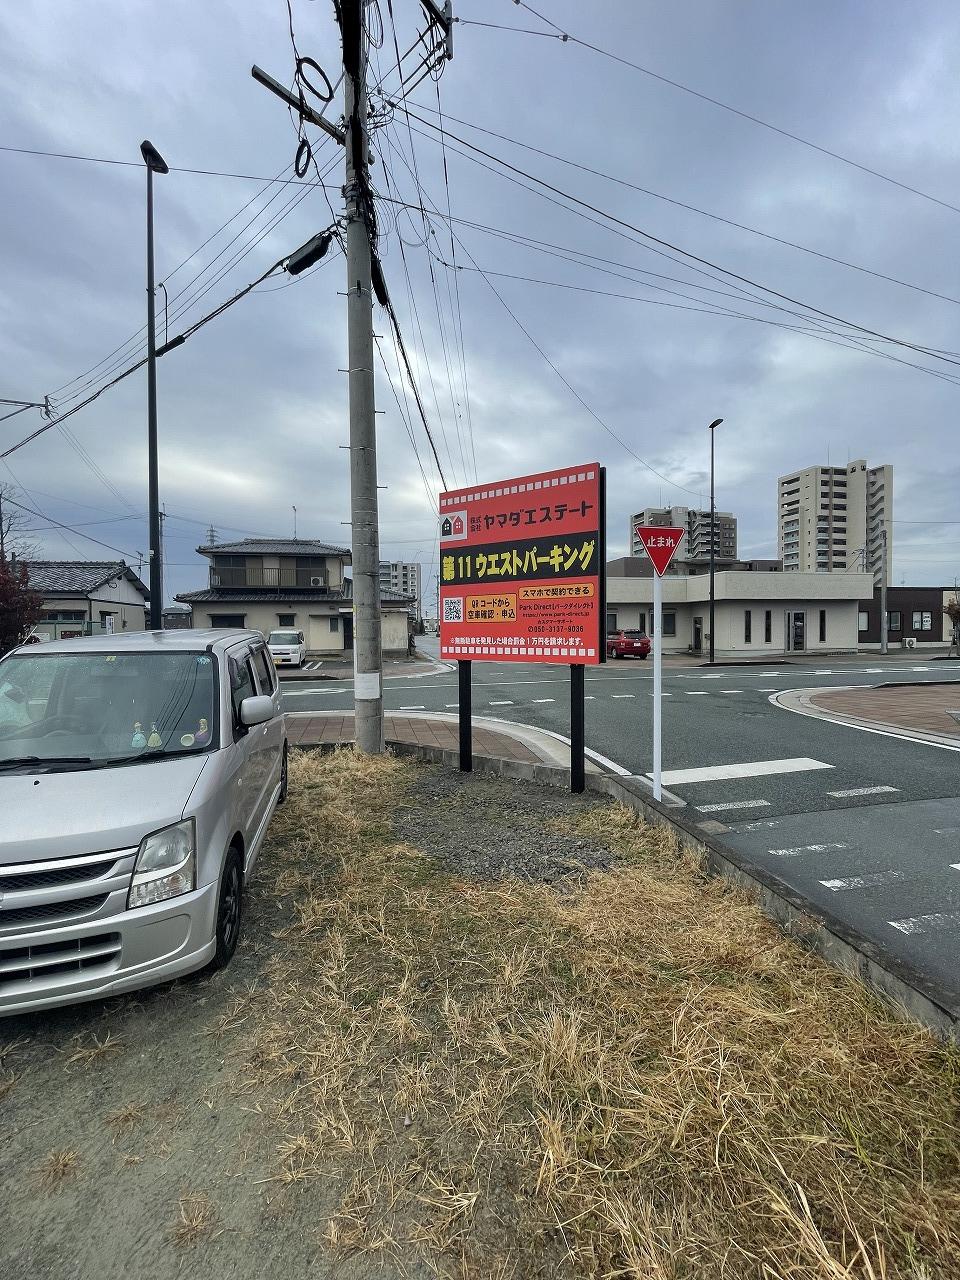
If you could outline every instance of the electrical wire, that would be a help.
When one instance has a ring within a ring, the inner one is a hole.
[[[592,175],[719,223],[866,275],[936,299],[960,306],[960,299],[849,261],[805,245],[742,223],[581,163],[569,158],[448,114],[447,119],[457,124]],[[434,108],[417,102],[418,109],[434,113]],[[443,114],[438,109],[439,125],[442,135],[443,125]]]
[[[55,520],[45,514],[7,497],[5,500],[11,505],[29,513],[36,517],[46,520],[59,530],[66,530],[85,540],[120,554],[125,560],[136,559],[137,555],[121,549],[87,534],[69,525]]]
[[[513,1],[554,29],[558,34],[554,36],[547,32],[523,32],[558,39],[562,42],[575,44],[669,86],[819,153],[955,213],[960,213],[960,207],[835,151],[773,124],[759,117],[659,73],[565,31],[550,19],[539,13],[523,0]]]
[[[897,338],[848,320],[765,285],[650,233],[632,223],[575,196],[533,174],[527,172],[447,131],[446,136],[508,170],[527,178],[538,186],[550,191],[573,204],[596,214],[617,226],[627,229],[645,240],[680,254],[684,258],[709,267],[733,279],[800,307],[828,320],[840,323],[869,337],[881,339],[953,365],[960,365],[960,361],[941,354],[934,349]],[[400,106],[406,115],[436,131],[438,126],[419,117],[406,106]]]

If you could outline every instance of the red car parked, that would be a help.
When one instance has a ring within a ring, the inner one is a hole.
[[[607,657],[622,658],[626,656],[637,657],[642,660],[646,659],[651,650],[651,642],[649,638],[644,632],[637,630],[620,630],[607,636]]]

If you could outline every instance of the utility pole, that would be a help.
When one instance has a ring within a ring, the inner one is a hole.
[[[384,750],[379,553],[371,250],[372,201],[369,194],[366,78],[367,44],[363,18],[366,0],[341,0],[343,51],[346,172],[344,189],[346,232],[348,335],[348,359],[354,631],[354,689],[356,746],[365,753],[378,754]]]
[[[887,557],[887,534],[885,524],[881,530],[882,559],[881,566],[880,599],[880,654],[888,654],[887,593],[887,576],[888,572]]]
[[[724,420],[716,419],[709,425],[710,439],[710,553],[709,576],[709,663],[713,665],[715,658],[715,490],[715,430]]]

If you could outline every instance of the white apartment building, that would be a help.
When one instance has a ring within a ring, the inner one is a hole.
[[[645,554],[636,533],[636,525],[683,528],[684,534],[673,562],[676,567],[687,561],[710,560],[710,510],[696,510],[681,506],[667,508],[647,508],[631,516],[629,534],[630,556],[641,556]],[[715,558],[719,560],[737,560],[737,519],[731,512],[716,511],[714,525]]]
[[[849,572],[860,570],[872,573],[875,583],[880,584],[884,569],[884,545],[886,541],[886,581],[892,578],[893,540],[893,466],[868,467],[865,459],[857,459],[843,467],[815,466],[778,478],[778,551],[785,571],[808,572]]]
[[[418,618],[421,605],[421,565],[417,562],[380,562],[379,569],[380,588],[395,592],[410,598],[414,602],[411,608],[411,613]]]

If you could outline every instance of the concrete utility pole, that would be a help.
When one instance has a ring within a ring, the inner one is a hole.
[[[713,665],[715,657],[715,538],[715,430],[724,420],[719,417],[709,425],[710,439],[710,552],[709,575],[709,663]]]
[[[342,0],[346,177],[344,190],[346,235],[352,547],[354,615],[354,690],[356,745],[360,751],[375,754],[384,751],[379,553],[371,254],[372,203],[369,197],[366,77],[368,48],[363,19],[366,0]]]
[[[880,595],[880,654],[887,654],[888,650],[887,592],[887,578],[888,574],[887,555],[887,537],[886,526],[881,529],[882,553]]]

